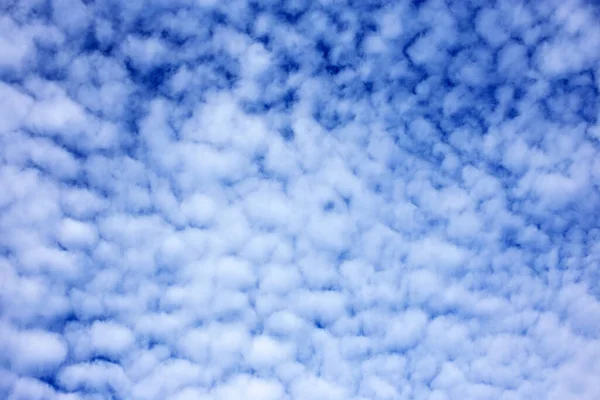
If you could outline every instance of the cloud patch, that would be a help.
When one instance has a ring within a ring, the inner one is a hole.
[[[471,5],[430,0],[416,3],[190,1],[105,3],[64,0],[3,5],[0,21],[0,338],[0,397],[10,399],[264,399],[279,400],[599,398],[600,349],[599,142],[599,40],[596,5],[583,2]]]

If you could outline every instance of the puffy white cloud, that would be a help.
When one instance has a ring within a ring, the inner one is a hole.
[[[27,122],[31,129],[42,134],[49,135],[69,136],[79,129],[82,129],[84,124],[86,124],[86,117],[84,109],[77,103],[67,97],[63,94],[58,94],[51,97],[34,103],[32,108],[27,118]]]
[[[25,66],[28,57],[32,57],[33,47],[32,32],[25,29],[21,29],[10,16],[4,15],[0,20],[0,44],[4,50],[0,59],[0,68],[12,70],[13,73],[17,73]],[[21,108],[21,112],[24,110]]]
[[[60,222],[57,234],[58,240],[61,245],[69,249],[88,248],[94,245],[98,239],[98,235],[94,226],[89,224],[68,218]]]
[[[273,400],[284,398],[284,387],[280,382],[258,378],[246,375],[240,375],[233,378],[217,389],[213,393],[213,398],[218,399],[244,399],[249,397]]]
[[[423,311],[416,309],[410,309],[401,313],[397,316],[392,317],[390,322],[387,325],[386,340],[386,345],[392,350],[401,351],[411,347],[418,342],[423,335],[423,332],[427,323],[427,316]]]
[[[599,30],[594,20],[598,6],[577,1],[539,5],[515,3],[472,5],[430,0],[418,4],[319,2],[248,3],[244,0],[110,3],[57,0],[21,2],[4,7],[0,26],[0,288],[0,397],[10,399],[244,399],[447,399],[598,398],[600,306],[598,224],[600,170],[598,110]]]
[[[41,330],[26,330],[16,331],[2,327],[4,340],[3,347],[3,352],[12,369],[16,372],[27,375],[34,376],[42,376],[53,371],[64,362],[67,356],[67,347],[65,342],[58,334]]]
[[[21,378],[15,382],[9,397],[10,400],[19,400],[32,399],[39,400],[53,398],[75,399],[78,397],[72,396],[57,396],[57,393],[48,385],[38,380],[27,377],[25,378]]]
[[[0,125],[0,132],[5,136],[20,127],[24,119],[28,114],[30,109],[34,102],[30,97],[16,89],[0,81],[0,96],[2,103],[0,103],[2,110],[2,125]]]
[[[340,400],[348,396],[347,390],[343,387],[339,385],[322,378],[315,377],[314,375],[308,375],[297,378],[292,384],[291,393],[294,398],[305,400],[311,399],[326,400]]]
[[[188,197],[182,202],[181,209],[183,213],[191,224],[198,226],[207,226],[214,220],[216,211],[216,206],[214,201],[208,196],[200,194],[195,194],[195,195]]]
[[[125,327],[112,322],[100,322],[96,321],[92,325],[89,332],[91,349],[95,354],[101,355],[105,354],[112,357],[119,356],[129,349],[134,343],[134,338],[130,330]]]
[[[58,384],[63,388],[69,391],[75,391],[77,390],[85,392],[92,390],[102,393],[117,393],[122,396],[126,396],[129,392],[130,383],[120,366],[115,364],[102,362],[87,362],[83,363],[75,363],[62,368],[57,375]]]
[[[270,337],[266,336],[258,336],[253,338],[253,341],[246,357],[250,365],[257,369],[275,366],[291,358],[294,354],[292,346],[281,343]]]

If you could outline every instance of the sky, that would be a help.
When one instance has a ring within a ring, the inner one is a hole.
[[[600,399],[600,7],[592,1],[526,1],[230,0],[8,0],[0,2],[0,397],[10,400],[203,400]]]

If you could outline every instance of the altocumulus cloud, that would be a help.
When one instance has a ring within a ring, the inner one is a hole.
[[[0,397],[12,400],[81,400],[85,399],[174,400],[600,399],[600,349],[600,7],[588,1],[305,1],[269,1],[153,0],[149,1],[7,0],[0,7]]]

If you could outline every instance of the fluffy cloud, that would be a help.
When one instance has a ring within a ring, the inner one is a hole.
[[[0,397],[10,399],[258,399],[279,400],[599,398],[600,350],[600,219],[599,28],[594,18],[599,7],[582,1],[469,5],[432,0],[417,2],[196,1],[102,2],[57,0],[11,2],[0,9]]]

